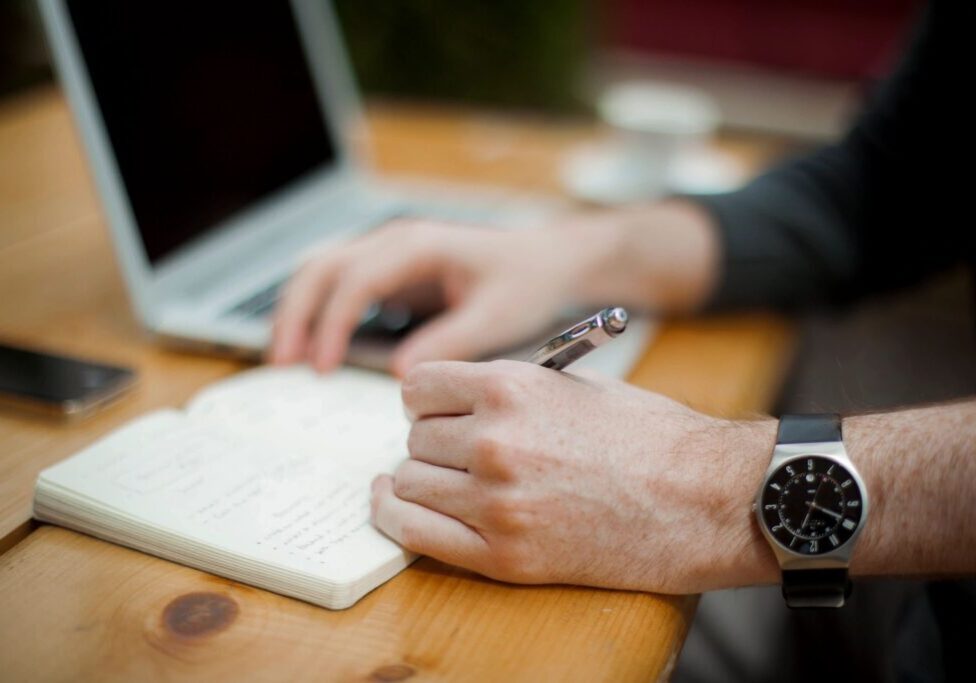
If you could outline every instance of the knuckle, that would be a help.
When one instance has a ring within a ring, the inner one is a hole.
[[[484,384],[484,395],[486,404],[492,409],[503,409],[511,406],[515,403],[522,392],[521,381],[510,372],[493,372],[486,377]]]
[[[493,529],[505,532],[516,532],[527,528],[527,519],[526,510],[519,499],[507,493],[498,493],[493,495],[484,503],[483,512],[484,522]]]
[[[503,478],[510,478],[514,473],[514,459],[505,441],[491,432],[484,432],[475,437],[474,448],[474,456],[478,469],[483,472]]]

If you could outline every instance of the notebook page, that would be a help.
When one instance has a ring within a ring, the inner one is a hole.
[[[369,485],[375,470],[350,465],[330,456],[329,448],[305,449],[254,438],[235,438],[227,433],[207,429],[204,424],[175,411],[163,411],[139,419],[73,457],[41,473],[44,486],[55,486],[115,511],[118,516],[138,520],[159,529],[227,551],[241,558],[339,582],[353,581],[405,552],[369,524]]]
[[[392,471],[407,455],[406,446],[409,424],[403,412],[399,384],[389,376],[353,368],[342,368],[322,376],[306,366],[272,367],[265,366],[244,372],[206,388],[190,402],[186,410],[192,418],[206,423],[215,429],[228,430],[238,436],[251,436],[323,451],[332,457],[378,471]]]

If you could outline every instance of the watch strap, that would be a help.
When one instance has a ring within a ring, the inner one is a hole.
[[[842,440],[841,420],[839,415],[833,414],[810,414],[806,415],[785,415],[781,417],[777,437],[777,444],[809,443],[838,442]]]
[[[782,571],[782,593],[788,607],[793,608],[838,608],[843,606],[852,589],[847,568],[788,569]],[[835,414],[808,414],[804,415],[783,415],[780,420],[777,438],[777,444],[842,442],[841,418]]]
[[[852,590],[852,585],[846,568],[825,568],[821,569],[797,570],[782,570],[782,593],[788,607],[793,608],[836,608],[843,607]]]

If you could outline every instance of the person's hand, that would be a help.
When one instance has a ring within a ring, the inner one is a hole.
[[[370,304],[391,297],[410,287],[433,285],[440,290],[447,310],[406,338],[394,352],[392,371],[401,375],[410,367],[423,360],[472,358],[513,345],[541,331],[552,322],[561,307],[572,301],[576,280],[584,274],[583,251],[578,246],[562,247],[549,230],[506,232],[411,220],[398,220],[349,243],[326,251],[308,261],[287,285],[276,313],[270,359],[278,364],[308,360],[319,370],[329,370],[343,361],[351,335]]]
[[[408,446],[410,456],[392,476],[382,475],[373,482],[372,513],[374,525],[406,548],[502,580],[524,583],[569,583],[673,593],[687,593],[777,579],[776,563],[752,521],[750,506],[774,441],[774,422],[735,423],[706,417],[664,397],[619,382],[584,379],[521,362],[497,361],[489,363],[436,362],[419,365],[403,379],[403,399],[412,423]]]
[[[369,305],[417,288],[439,291],[447,309],[404,340],[394,352],[391,371],[400,376],[419,361],[443,359],[472,359],[515,345],[543,332],[562,307],[573,305],[595,306],[620,305],[665,311],[687,311],[699,306],[709,291],[716,266],[717,243],[709,218],[698,208],[678,201],[644,207],[566,216],[555,226],[534,230],[506,232],[402,219],[340,246],[331,246],[308,261],[288,283],[276,311],[269,359],[276,364],[309,361],[319,370],[329,370],[342,362],[352,334]]]

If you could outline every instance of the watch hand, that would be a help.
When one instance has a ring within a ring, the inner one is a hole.
[[[827,514],[839,520],[843,518],[843,515],[840,514],[820,506],[813,502],[807,502],[807,504],[811,509],[815,509],[822,512]]]
[[[806,526],[812,513],[812,508],[810,508],[799,528],[801,532]],[[808,502],[807,505],[809,506],[812,504]]]
[[[813,499],[807,503],[808,507],[814,505],[820,490],[823,486],[824,480],[821,481],[814,493]],[[811,507],[808,512],[799,528],[801,529],[805,528],[807,524],[812,513],[813,508]]]

